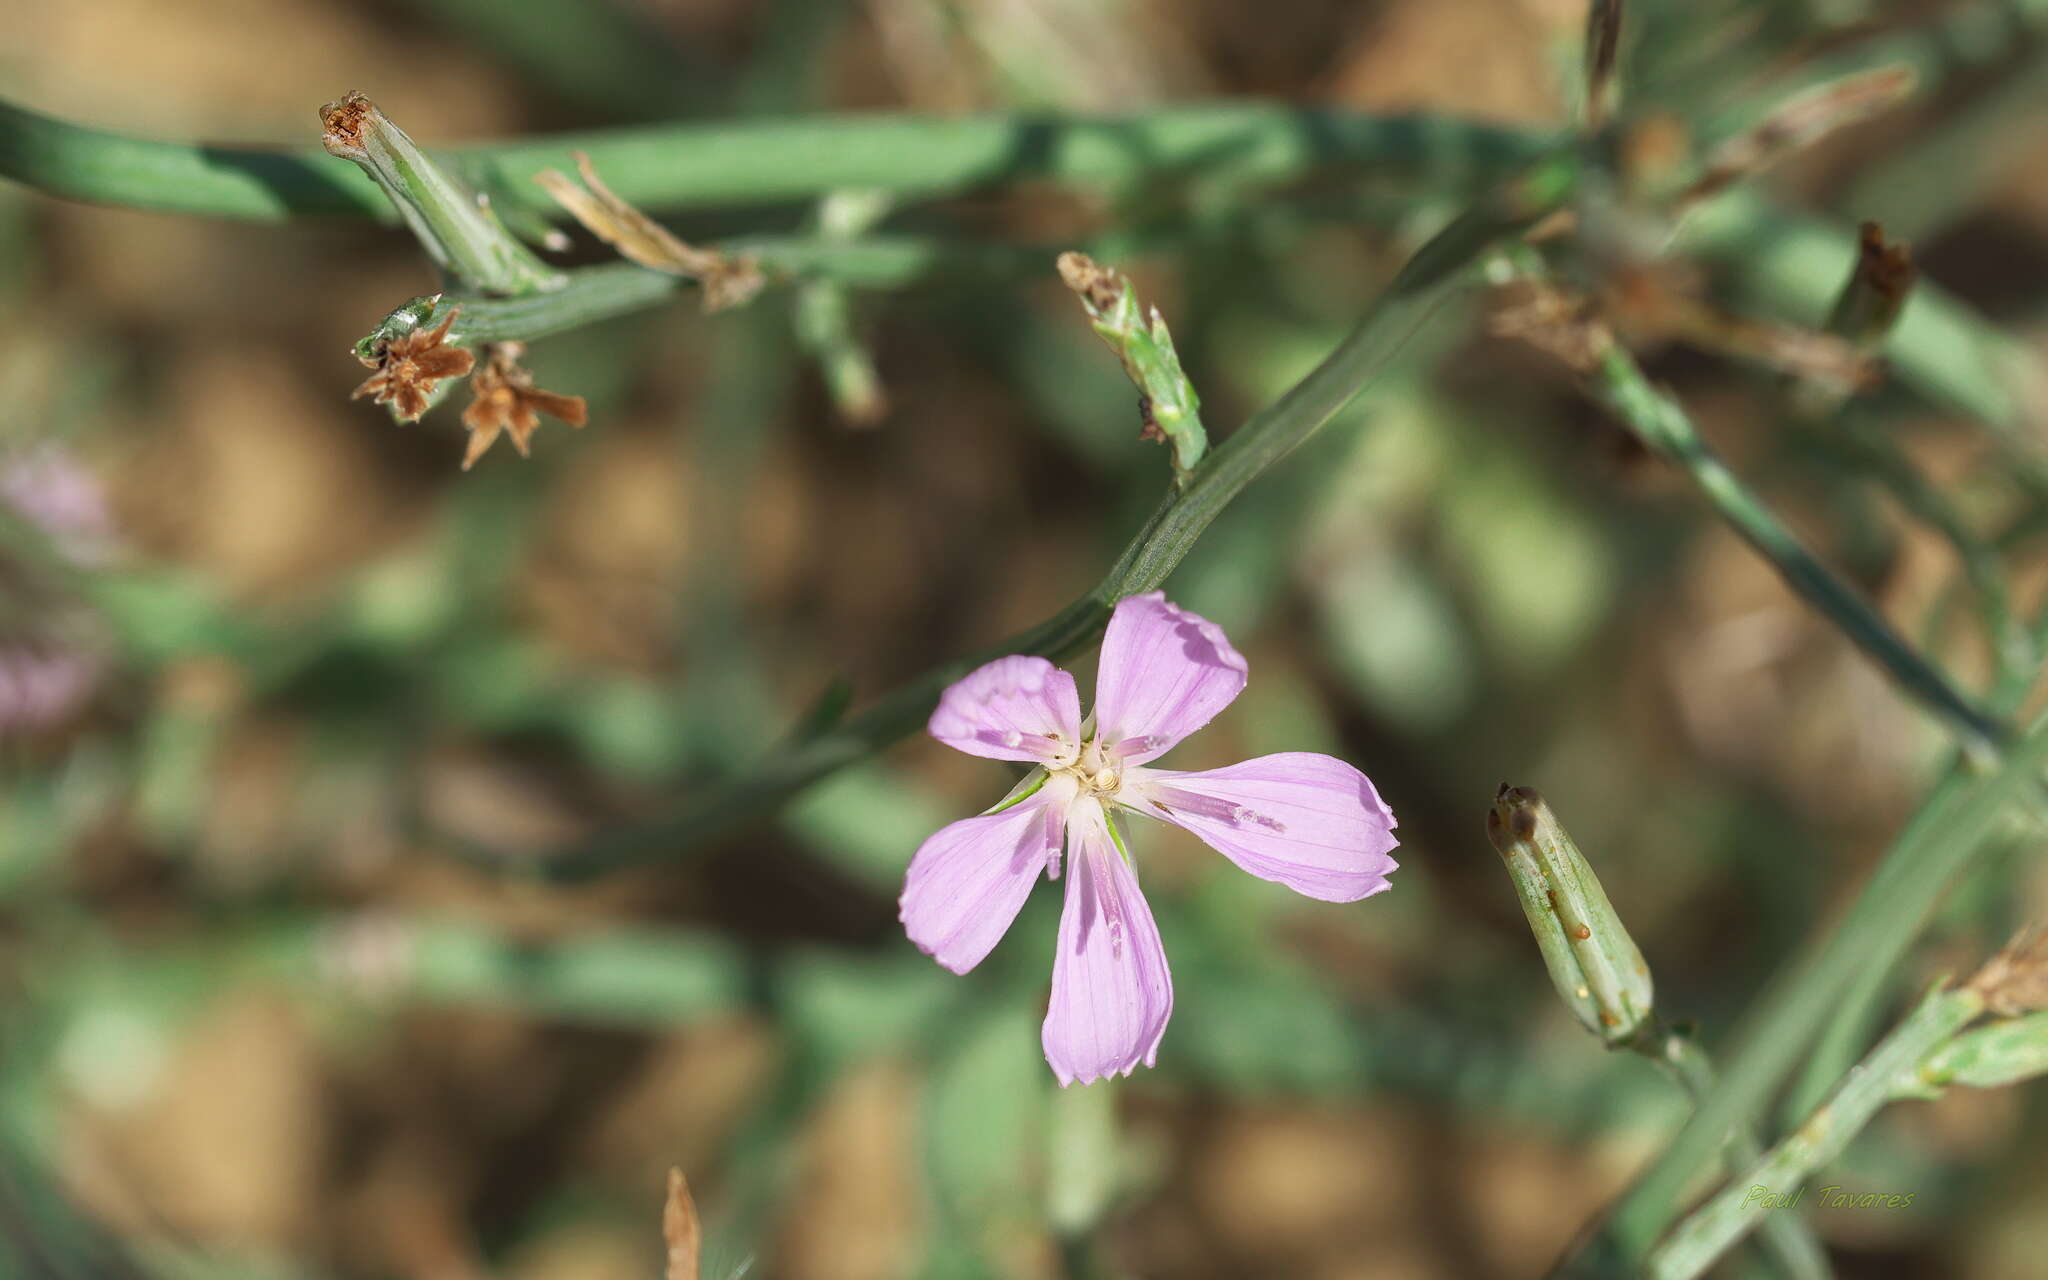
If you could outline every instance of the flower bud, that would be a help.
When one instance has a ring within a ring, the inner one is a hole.
[[[1142,438],[1170,443],[1176,484],[1183,487],[1207,451],[1206,433],[1199,416],[1199,397],[1182,367],[1164,319],[1156,306],[1148,311],[1140,305],[1133,282],[1113,269],[1101,266],[1081,252],[1068,251],[1056,263],[1065,284],[1079,297],[1095,332],[1118,357],[1131,381],[1141,390]]]
[[[1488,837],[1504,859],[1550,975],[1562,999],[1586,1028],[1612,1045],[1624,1044],[1649,1027],[1653,1002],[1652,980],[1642,955],[1618,917],[1589,865],[1541,796],[1531,788],[1502,786],[1488,815]]]
[[[2035,1013],[2022,1017],[1998,1021],[1958,1035],[1931,1055],[1918,1074],[1929,1084],[1958,1083],[1981,1088],[2000,1087],[2048,1074],[2048,1013]]]
[[[492,294],[518,296],[560,288],[567,278],[546,265],[502,225],[487,203],[431,159],[360,92],[354,92],[321,108],[322,143],[330,155],[354,162],[381,187],[434,261],[470,288]]]

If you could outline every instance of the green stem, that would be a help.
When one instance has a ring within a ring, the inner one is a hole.
[[[1914,1012],[1847,1075],[1839,1088],[1786,1138],[1727,1183],[1716,1195],[1687,1218],[1648,1259],[1646,1274],[1654,1280],[1693,1280],[1761,1221],[1767,1224],[1787,1220],[1793,1206],[1767,1207],[1764,1198],[1790,1196],[1813,1173],[1834,1160],[1884,1105],[1897,1096],[1902,1082],[1911,1079],[1927,1057],[1983,1011],[1983,997],[1971,988],[1931,991]]]
[[[945,688],[984,661],[1011,654],[1037,654],[1058,660],[1092,643],[1117,599],[1160,586],[1207,526],[1244,487],[1315,433],[1365,386],[1430,313],[1465,279],[1465,270],[1490,244],[1535,222],[1566,199],[1577,174],[1577,157],[1562,154],[1496,189],[1420,248],[1339,346],[1289,392],[1256,415],[1206,458],[1183,490],[1166,498],[1096,588],[1053,617],[988,649],[935,668],[894,691],[871,708],[834,729],[768,758],[758,768],[663,817],[603,834],[591,841],[538,860],[471,852],[495,863],[555,879],[582,880],[633,864],[670,857],[776,806],[813,782],[880,750],[923,724]]]
[[[1948,722],[1965,748],[1983,753],[1997,750],[2011,734],[2005,724],[1975,706],[1895,632],[1868,604],[1815,557],[1709,447],[1678,401],[1650,383],[1631,355],[1617,344],[1608,344],[1593,379],[1594,392],[1650,449],[1688,472],[1720,515],[1771,564],[1790,587],[1826,616],[1903,687]]]
[[[1783,1274],[1793,1280],[1825,1280],[1833,1273],[1824,1251],[1809,1222],[1795,1212],[1772,1214],[1762,1225],[1764,1241]],[[1667,1071],[1696,1106],[1714,1089],[1716,1077],[1706,1051],[1690,1036],[1666,1029],[1653,1036],[1638,1038],[1636,1050]],[[1763,1147],[1750,1126],[1734,1129],[1726,1145],[1729,1162],[1737,1167],[1746,1167],[1761,1159]]]
[[[818,199],[837,189],[864,188],[899,196],[931,196],[1027,178],[1120,189],[1213,177],[1281,183],[1332,167],[1468,190],[1534,159],[1550,144],[1545,135],[1430,116],[1379,117],[1262,103],[1208,103],[1108,117],[852,115],[658,125],[433,151],[433,155],[504,205],[560,215],[531,177],[546,167],[573,171],[572,151],[585,150],[617,195],[650,212]],[[212,146],[149,140],[67,122],[0,101],[0,175],[66,199],[270,222],[305,214],[395,217],[367,177],[336,165],[318,148],[278,149]]]
[[[1907,513],[1941,535],[1953,550],[1976,597],[1981,627],[1992,652],[1998,678],[1993,683],[2002,685],[2016,673],[2031,674],[2039,664],[2031,634],[2014,615],[1998,551],[1971,529],[1952,503],[1899,452],[1893,440],[1849,414],[1822,426],[1801,431],[1811,445],[1833,455],[1835,459],[1880,481]]]
[[[1732,1050],[1723,1054],[1724,1073],[1688,1122],[1618,1207],[1607,1238],[1632,1257],[1640,1257],[1667,1225],[1681,1194],[1714,1156],[1730,1132],[1753,1121],[1842,997],[1862,974],[1889,969],[1905,952],[1943,891],[1977,856],[1995,822],[2013,803],[2038,791],[2041,771],[2048,762],[2048,730],[2037,724],[1988,772],[1957,770],[1944,779],[1889,849],[1878,868],[1831,932],[1816,938],[1776,976],[1731,1036]]]

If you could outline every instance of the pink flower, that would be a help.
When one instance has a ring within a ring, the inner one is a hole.
[[[986,664],[948,688],[928,724],[932,737],[968,754],[1036,765],[1006,800],[982,815],[950,824],[924,842],[910,865],[899,913],[911,940],[950,970],[963,974],[981,961],[1008,930],[1041,871],[1057,880],[1063,847],[1072,853],[1042,1046],[1063,1087],[1153,1065],[1172,1007],[1171,978],[1160,938],[1114,818],[1119,808],[1182,826],[1253,875],[1327,901],[1354,901],[1388,888],[1395,820],[1368,779],[1349,764],[1319,753],[1282,753],[1196,773],[1148,766],[1215,716],[1244,689],[1248,668],[1218,627],[1152,593],[1120,601],[1104,636],[1093,716],[1083,723],[1075,678],[1041,657],[1011,656]]]

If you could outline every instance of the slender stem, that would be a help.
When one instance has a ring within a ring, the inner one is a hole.
[[[1731,1036],[1732,1049],[1722,1054],[1723,1075],[1676,1137],[1618,1207],[1607,1236],[1624,1252],[1640,1258],[1669,1222],[1680,1195],[1720,1149],[1728,1133],[1752,1122],[1841,998],[1863,973],[1888,969],[1905,953],[1943,890],[1977,857],[1996,820],[2015,802],[2038,791],[2041,771],[2048,762],[2048,731],[2039,722],[1989,771],[1958,770],[1944,779],[1893,844],[1859,895],[1831,931],[1816,938],[1775,977]]]
[[[812,782],[880,750],[924,723],[945,688],[981,662],[1009,654],[1035,654],[1057,659],[1076,653],[1096,637],[1118,599],[1162,584],[1207,526],[1244,487],[1310,437],[1366,385],[1433,309],[1463,281],[1466,269],[1490,244],[1531,224],[1565,201],[1578,172],[1576,155],[1562,154],[1499,186],[1420,248],[1337,348],[1296,386],[1244,424],[1194,471],[1186,487],[1162,503],[1096,588],[1053,617],[996,645],[926,672],[838,727],[772,755],[751,773],[717,788],[667,816],[612,831],[553,855],[511,857],[470,850],[486,861],[559,880],[582,880],[646,861],[673,856],[785,801]]]
[[[1789,1115],[1800,1116],[1816,1104],[1869,1040],[1878,1021],[1881,1000],[1890,987],[1890,966],[1875,966],[1863,973],[1842,993],[1786,1099]],[[2026,699],[2040,675],[2038,661],[2003,671],[1988,699],[1999,714],[2012,715]],[[2023,629],[2027,650],[2035,655],[2048,650],[2048,605],[2043,605]],[[1999,547],[2008,547],[2025,528],[2024,522],[1994,540]]]
[[[835,189],[865,188],[900,196],[930,196],[1026,178],[1117,188],[1221,177],[1279,184],[1328,167],[1428,182],[1435,190],[1471,189],[1536,158],[1550,143],[1542,134],[1429,116],[1380,117],[1263,103],[1211,103],[1169,107],[1138,115],[1105,117],[848,115],[658,125],[433,151],[498,203],[559,216],[532,176],[544,168],[573,171],[572,151],[583,150],[619,196],[650,212],[819,199]],[[18,105],[0,102],[0,175],[67,199],[271,222],[300,213],[394,218],[371,181],[312,147],[291,150],[216,146],[149,140],[61,121]]]
[[[1951,991],[1935,990],[1845,1078],[1840,1087],[1791,1134],[1733,1178],[1721,1190],[1686,1219],[1648,1259],[1646,1274],[1656,1280],[1693,1280],[1760,1222],[1778,1222],[1795,1209],[1798,1190],[1813,1172],[1833,1161],[1933,1052],[1984,1010],[1983,996],[1968,987]]]
[[[1722,516],[1774,567],[1789,586],[1830,619],[1903,687],[1948,722],[1966,749],[1983,752],[1997,750],[2011,735],[2006,725],[1978,708],[1898,635],[1868,604],[1815,557],[1708,446],[1678,401],[1650,383],[1627,350],[1610,343],[1595,374],[1593,386],[1597,394],[1649,448],[1688,472]]]
[[[2005,683],[2015,672],[2031,674],[2039,664],[2031,633],[2014,615],[2000,557],[1992,544],[1976,534],[1948,498],[1900,453],[1892,439],[1849,415],[1802,432],[1808,443],[1840,462],[1878,479],[1907,513],[1948,541],[1976,597],[1981,628],[1992,651],[1999,685]]]

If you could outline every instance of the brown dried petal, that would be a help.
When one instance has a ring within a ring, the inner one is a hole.
[[[558,394],[532,387],[532,375],[518,363],[524,346],[507,342],[488,347],[486,359],[471,381],[473,400],[461,417],[471,434],[462,466],[467,471],[491,446],[500,434],[508,436],[521,456],[529,456],[529,441],[540,424],[539,414],[545,413],[580,429],[587,422],[587,407],[583,398]]]
[[[753,297],[766,281],[752,258],[730,259],[715,251],[691,246],[611,191],[599,178],[587,154],[578,150],[574,155],[587,192],[557,170],[544,170],[534,178],[586,228],[629,260],[648,268],[697,279],[703,289],[703,310],[711,312],[742,304]]]
[[[1081,297],[1090,309],[1098,313],[1110,311],[1121,299],[1124,291],[1124,278],[1114,269],[1101,266],[1086,254],[1076,251],[1068,251],[1060,254],[1056,264],[1063,282],[1072,291]]]
[[[1487,326],[1497,336],[1523,341],[1557,358],[1580,373],[1592,371],[1612,340],[1589,299],[1547,282],[1524,281],[1501,291]]]
[[[1758,173],[1834,131],[1869,118],[1897,103],[1915,88],[1917,76],[1908,65],[1892,65],[1850,75],[1790,98],[1751,128],[1719,145],[1712,153],[1702,174],[1680,198],[1681,206],[1700,201]]]
[[[1999,1016],[2014,1017],[2048,1008],[2048,932],[2035,926],[2023,930],[1973,977],[1969,985],[1983,995],[1988,1009]]]
[[[374,357],[362,361],[376,372],[356,388],[351,398],[372,395],[377,402],[392,405],[400,422],[416,421],[429,407],[434,389],[443,380],[468,374],[476,364],[472,353],[462,348],[443,345],[459,308],[451,311],[434,329],[416,331],[386,342]]]
[[[669,1173],[667,1193],[663,1216],[663,1231],[667,1249],[665,1280],[700,1280],[701,1230],[696,1208],[685,1178],[680,1169],[672,1168]]]
[[[323,131],[322,142],[329,154],[346,159],[361,159],[367,156],[365,132],[376,111],[374,105],[360,91],[351,90],[342,100],[324,105],[320,112]]]

